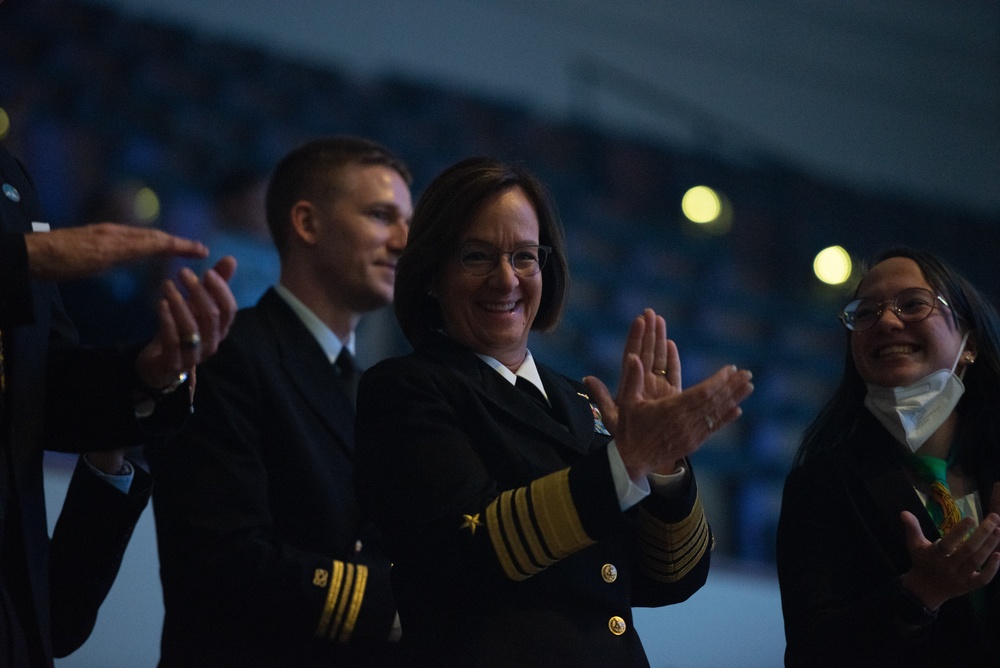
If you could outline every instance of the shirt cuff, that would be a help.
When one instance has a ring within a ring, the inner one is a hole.
[[[124,494],[128,495],[134,476],[134,471],[131,463],[126,460],[123,468],[127,469],[126,473],[119,475],[106,474],[95,467],[87,460],[86,456],[82,457],[90,470],[100,478],[120,491]]]
[[[662,496],[670,496],[682,493],[687,473],[686,467],[678,466],[677,471],[671,474],[661,474],[651,473],[638,484],[631,480],[618,450],[616,442],[612,439],[607,448],[612,477],[620,507],[623,512],[640,502],[653,491]]]
[[[618,450],[616,442],[612,440],[608,445],[607,449],[611,472],[620,508],[623,512],[642,501],[651,491],[649,482],[644,479],[637,484],[631,480]]]
[[[647,476],[653,492],[663,496],[678,495],[684,491],[684,486],[687,470],[685,466],[678,465],[676,471],[671,474],[660,474],[652,473]]]

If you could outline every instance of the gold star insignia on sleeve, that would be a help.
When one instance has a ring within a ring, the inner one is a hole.
[[[482,523],[480,519],[480,514],[476,513],[475,515],[463,514],[463,522],[459,529],[469,529],[471,534],[474,535],[477,529]]]

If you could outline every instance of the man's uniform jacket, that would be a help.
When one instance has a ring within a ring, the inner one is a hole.
[[[227,337],[213,357],[198,368],[194,413],[188,429],[166,447],[148,454],[156,483],[153,500],[157,527],[165,610],[161,655],[162,666],[377,666],[391,648],[387,642],[395,612],[388,579],[389,564],[377,538],[359,515],[353,487],[353,411],[346,387],[316,340],[274,289],[265,293],[256,306],[239,311]]]

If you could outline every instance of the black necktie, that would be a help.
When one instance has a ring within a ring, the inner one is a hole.
[[[531,398],[536,403],[547,412],[551,410],[550,406],[542,393],[535,384],[522,377],[518,376],[516,379],[515,386]]]
[[[335,366],[343,383],[343,386],[350,400],[352,407],[355,407],[358,380],[358,376],[353,357],[349,350],[343,347],[335,362]]]

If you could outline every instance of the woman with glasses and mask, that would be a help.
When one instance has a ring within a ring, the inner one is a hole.
[[[408,243],[397,264],[395,312],[414,353],[372,366],[360,382],[356,431],[356,478],[360,504],[385,534],[393,562],[392,581],[402,627],[401,651],[408,666],[648,666],[632,621],[631,606],[659,606],[683,601],[704,584],[713,542],[688,458],[711,434],[740,415],[739,403],[752,391],[749,373],[728,365],[697,386],[681,391],[678,350],[666,337],[664,320],[649,310],[635,319],[627,338],[620,389],[615,399],[597,378],[585,379],[586,385],[560,375],[532,357],[527,348],[529,330],[552,329],[561,314],[568,278],[563,232],[542,185],[522,167],[478,157],[451,166],[433,181],[415,207]]]
[[[861,280],[853,299],[839,315],[848,332],[845,373],[834,395],[805,434],[784,491],[777,540],[777,557],[787,644],[785,657],[787,666],[1000,666],[1000,590],[995,578],[1000,560],[1000,332],[997,312],[971,284],[933,254],[906,249],[894,249],[883,253]]]

